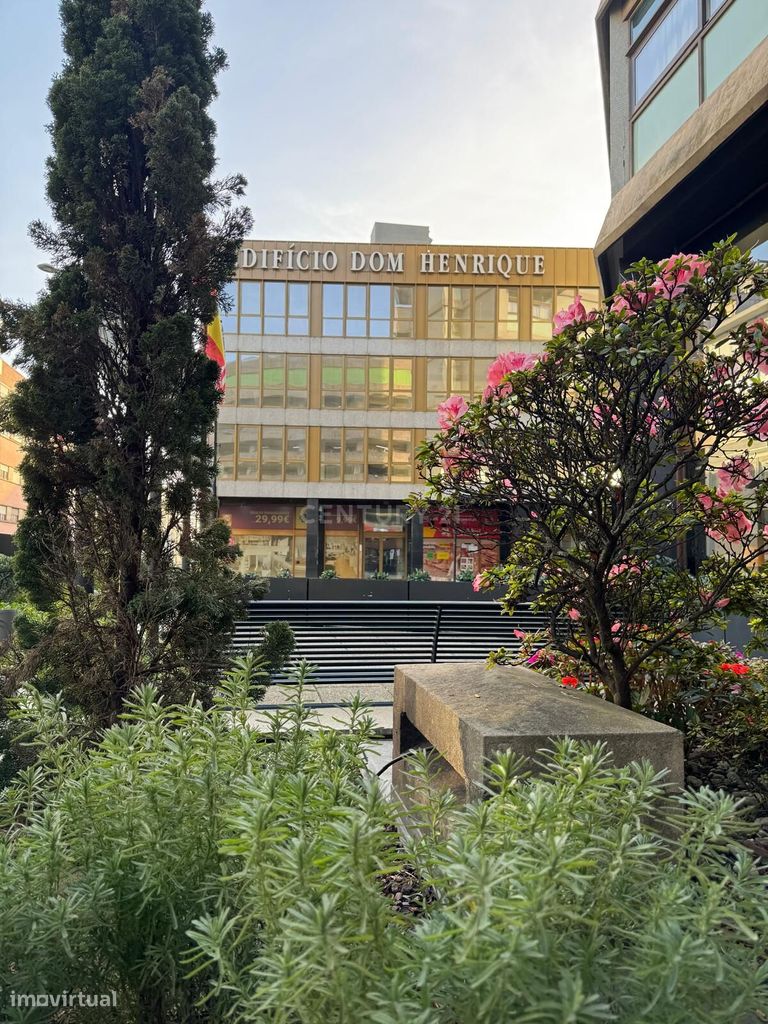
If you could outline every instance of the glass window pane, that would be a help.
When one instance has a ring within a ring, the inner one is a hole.
[[[596,310],[600,310],[600,295],[599,288],[581,288],[579,291],[582,303],[587,311]]]
[[[427,293],[427,305],[428,319],[432,321],[440,321],[447,320],[448,302],[448,287],[438,286],[428,286]]]
[[[346,361],[346,385],[348,389],[363,391],[365,388],[365,378],[366,362],[364,358],[360,357],[348,357]]]
[[[308,283],[292,283],[288,285],[289,303],[288,311],[290,315],[294,317],[308,317],[309,293],[309,287]]]
[[[677,0],[653,32],[634,59],[635,96],[635,105],[639,104],[654,84],[669,66],[698,29],[700,0]]]
[[[567,309],[574,301],[576,290],[575,288],[565,288],[561,287],[556,289],[555,302],[554,307],[555,311],[561,311]]]
[[[220,315],[223,333],[237,333],[237,306],[235,282],[227,282],[221,289],[219,304]],[[224,304],[228,305],[229,311],[225,313]]]
[[[283,447],[284,439],[282,427],[262,426],[262,457],[261,480],[280,480],[283,476]]]
[[[320,445],[321,463],[340,463],[341,459],[341,428],[321,428],[320,437]]]
[[[725,2],[725,0],[707,0],[707,19],[711,18],[722,6]]]
[[[335,319],[323,318],[323,335],[326,336],[341,337],[343,334],[343,321],[340,319]]]
[[[264,317],[264,335],[283,335],[285,332],[285,321],[284,317]]]
[[[519,289],[516,285],[512,287],[502,287],[498,288],[499,296],[499,306],[497,335],[499,339],[517,339],[519,335]]]
[[[371,319],[389,319],[391,315],[391,287],[387,285],[370,285],[370,315]]]
[[[486,357],[484,358],[477,358],[473,359],[472,374],[473,374],[472,387],[472,395],[475,399],[480,396],[485,388],[487,383],[487,375],[490,364],[490,359]]]
[[[437,392],[446,396],[447,392],[448,361],[447,358],[438,358],[432,357],[427,359],[427,390],[430,392]]]
[[[259,440],[259,426],[239,426],[238,431],[238,450],[237,479],[252,478],[258,478],[259,472],[260,445]]]
[[[380,357],[370,357],[369,362],[369,386],[370,390],[383,391],[389,391],[389,359]]]
[[[222,401],[223,405],[231,406],[237,404],[237,365],[238,367],[237,353],[227,352],[225,355],[225,366],[224,389]]]
[[[327,318],[341,318],[343,315],[343,285],[339,284],[323,284],[323,316]]]
[[[235,427],[230,425],[218,424],[216,434],[217,473],[220,479],[230,480],[234,478],[234,443]]]
[[[409,320],[398,319],[395,321],[394,332],[394,337],[399,338],[413,338],[413,322]]]
[[[768,34],[768,2],[764,0],[734,0],[734,2],[705,36],[703,52],[704,66],[704,95],[709,96]]]
[[[394,296],[395,316],[410,319],[412,318],[413,302],[413,288],[410,286],[395,286]]]
[[[467,321],[471,320],[472,310],[472,288],[468,286],[454,286],[451,291],[452,305],[452,320]]]
[[[532,292],[532,337],[536,340],[546,340],[552,338],[553,302],[553,292],[551,288],[533,287]]]
[[[347,316],[359,318],[366,316],[366,285],[347,285]]]
[[[496,289],[492,287],[475,288],[475,311],[474,316],[476,321],[495,321],[496,294]]]
[[[263,356],[263,386],[265,390],[269,389],[273,390],[285,388],[285,356],[281,353],[265,353]]]
[[[450,389],[452,394],[466,395],[470,389],[470,383],[471,361],[467,358],[455,358],[451,360],[451,382]]]
[[[393,388],[397,390],[401,390],[412,391],[413,363],[411,359],[399,359],[395,358],[393,362]]]
[[[287,364],[288,372],[287,376],[288,386],[293,389],[306,389],[308,382],[308,356],[304,355],[295,355],[289,354],[287,357]]]
[[[643,0],[633,14],[631,20],[631,42],[635,42],[640,36],[649,23],[652,18],[662,5],[665,0]]]
[[[390,337],[391,331],[391,322],[389,319],[385,320],[369,320],[369,337],[386,338]]]
[[[261,311],[261,282],[253,281],[243,281],[240,286],[241,291],[240,296],[241,303],[240,310],[241,314],[254,315],[260,315]]]
[[[285,307],[286,285],[282,282],[268,282],[264,282],[264,311],[266,316],[276,317],[285,315]]]
[[[637,172],[658,149],[697,108],[699,91],[697,54],[695,50],[686,60],[633,124],[633,143],[634,171]]]
[[[309,323],[307,318],[290,317],[288,320],[288,334],[294,336],[300,335],[304,336],[308,335],[309,329]]]
[[[346,337],[366,337],[366,329],[367,325],[365,319],[347,319],[346,324]]]
[[[245,387],[258,388],[260,385],[260,353],[240,353],[240,385]]]

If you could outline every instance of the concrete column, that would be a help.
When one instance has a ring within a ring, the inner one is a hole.
[[[307,503],[306,569],[307,578],[318,578],[323,567],[324,529],[320,519],[320,503],[318,498],[308,498]]]
[[[415,516],[407,520],[406,534],[407,556],[407,568],[409,573],[423,568],[424,551],[423,540],[423,517],[420,513]]]

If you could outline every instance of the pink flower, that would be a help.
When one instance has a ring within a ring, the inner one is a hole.
[[[700,591],[700,597],[702,604],[708,604],[711,600],[713,595],[713,591]],[[722,609],[726,607],[730,604],[730,598],[725,597],[719,599],[714,604],[715,609]]]
[[[487,386],[483,397],[487,398],[505,383],[505,378],[508,374],[532,369],[539,357],[533,354],[510,352],[498,356],[490,366],[487,375]],[[503,394],[509,389],[505,388]]]
[[[688,254],[678,253],[668,258],[660,263],[661,274],[654,280],[653,287],[657,294],[663,294],[669,298],[673,298],[681,294],[692,279],[696,277],[703,279],[710,267],[710,263],[696,254]]]
[[[596,312],[592,311],[588,314],[581,300],[580,295],[576,294],[574,302],[568,306],[566,310],[561,311],[555,314],[553,321],[554,325],[553,336],[557,336],[567,327],[574,324],[590,322],[596,318]]]
[[[526,640],[528,635],[526,632],[518,629],[514,629],[513,634],[516,638],[522,641]]]
[[[762,441],[768,440],[768,400],[764,400],[755,408],[753,421],[747,427],[746,432],[750,435]]]
[[[657,295],[652,291],[639,291],[635,282],[625,281],[619,287],[616,292],[610,308],[613,313],[625,314],[629,317],[634,316],[640,311],[646,308]]]
[[[629,317],[636,315],[636,310],[634,310],[627,299],[622,296],[617,296],[613,301],[610,307],[610,311],[619,314],[625,314]]]
[[[567,613],[568,617],[573,621],[577,621],[581,619],[581,613],[575,608],[570,608]]]
[[[527,659],[526,663],[532,665],[536,664],[540,659],[541,656],[539,651],[537,651]]]
[[[472,585],[474,591],[477,592],[487,587],[487,582],[484,573],[478,573],[473,580]]]
[[[754,478],[754,469],[747,457],[736,457],[730,459],[725,465],[717,470],[718,485],[717,490],[718,495],[722,497],[733,491],[741,492]]]
[[[467,402],[463,397],[456,395],[451,395],[448,399],[439,405],[437,411],[440,428],[444,430],[449,428],[458,420],[462,417],[469,407]]]
[[[753,365],[757,371],[768,375],[768,322],[764,319],[760,318],[749,324],[746,329],[749,346],[744,355],[746,362]]]
[[[638,565],[625,562],[614,564],[608,571],[608,579],[613,579],[621,575],[635,575],[641,573],[641,567]]]
[[[621,631],[622,626],[620,622],[614,622],[611,627],[611,632],[615,635]]]

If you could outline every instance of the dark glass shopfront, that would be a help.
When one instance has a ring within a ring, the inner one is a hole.
[[[385,574],[391,579],[404,579],[416,569],[425,569],[434,580],[453,580],[468,571],[474,574],[497,562],[499,558],[499,528],[494,513],[486,513],[481,517],[464,512],[452,522],[436,517],[409,519],[405,505],[392,503],[337,503],[312,500],[305,502],[269,502],[254,500],[221,499],[220,515],[231,526],[233,538],[242,552],[237,566],[241,572],[273,577],[289,574],[295,577],[318,576],[323,569],[333,569],[339,578],[360,579]]]

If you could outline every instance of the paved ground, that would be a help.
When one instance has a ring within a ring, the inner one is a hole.
[[[343,706],[359,692],[359,687],[354,685],[321,685],[305,687],[304,700],[307,704],[325,705],[314,709],[316,728],[345,729],[348,722],[348,710]],[[380,737],[369,757],[369,768],[376,773],[392,758],[392,685],[386,684],[366,685],[363,694],[366,700],[377,705],[369,709],[376,725],[376,731]],[[268,688],[261,703],[265,710],[265,714],[255,713],[250,719],[255,723],[266,722],[266,712],[289,702],[295,694],[293,688],[273,686]],[[388,769],[382,776],[387,782],[390,778],[392,769]]]

